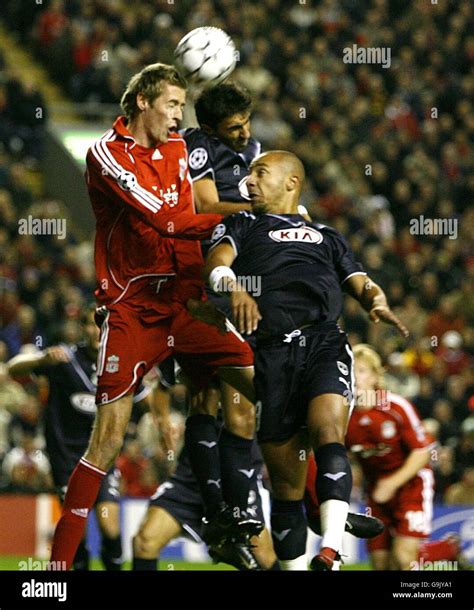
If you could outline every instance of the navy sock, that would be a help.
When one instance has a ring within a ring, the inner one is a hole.
[[[120,535],[115,538],[108,538],[104,536],[102,540],[101,558],[105,568],[108,571],[117,571],[121,570],[123,561],[122,558],[122,546]]]
[[[193,472],[198,482],[205,507],[205,513],[209,517],[219,510],[223,503],[222,486],[218,442],[218,431],[216,421],[213,416],[205,414],[200,414],[187,417],[185,433],[185,445]]]
[[[248,506],[251,479],[255,472],[251,465],[251,449],[253,440],[246,439],[235,435],[223,429],[219,439],[219,450],[222,478],[223,492],[224,500],[233,511],[235,516],[239,517],[244,516]]]
[[[306,550],[307,528],[307,523],[302,500],[294,501],[287,501],[274,499],[272,503],[271,514],[272,537],[275,551],[279,560],[288,560],[295,559],[305,554]]]
[[[330,499],[340,500],[349,503],[352,486],[352,472],[346,449],[341,443],[328,443],[320,447],[315,453],[315,457],[317,466],[316,490],[320,506],[324,502]]]
[[[145,559],[133,557],[132,568],[133,571],[156,571],[158,568],[158,559]]]
[[[74,558],[73,563],[73,567],[75,571],[89,571],[89,551],[87,547],[85,539],[82,539],[79,545]]]

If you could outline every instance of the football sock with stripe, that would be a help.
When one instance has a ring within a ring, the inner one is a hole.
[[[251,449],[253,441],[233,434],[228,431],[224,428],[221,433],[219,440],[219,445],[220,465],[222,477],[223,496],[226,503],[237,517],[244,516],[248,506],[251,479],[255,472],[251,465]]]
[[[205,507],[206,516],[209,517],[216,513],[223,504],[223,499],[219,452],[218,445],[218,429],[216,420],[213,416],[205,414],[199,414],[187,417],[185,433],[185,445],[193,472],[198,482]]]
[[[84,535],[89,511],[95,503],[101,483],[106,473],[81,457],[69,480],[67,491],[64,500],[62,514],[55,531],[51,556],[51,560],[57,568],[69,570],[73,562],[78,547]]]
[[[352,472],[346,449],[341,443],[330,443],[320,447],[315,453],[317,465],[316,491],[320,504],[321,529],[322,535],[321,547],[328,547],[336,551],[340,552],[349,506],[352,483]]]
[[[271,516],[272,537],[275,551],[279,560],[281,570],[291,571],[300,570],[307,570],[306,550],[307,530],[307,523],[303,508],[303,500],[289,501],[274,499],[272,503]]]

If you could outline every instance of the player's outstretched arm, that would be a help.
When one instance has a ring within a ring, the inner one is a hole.
[[[216,185],[213,179],[209,177],[205,177],[193,183],[193,189],[196,208],[199,213],[216,213],[228,216],[242,210],[250,211],[252,206],[248,203],[235,203],[220,200]]]
[[[90,191],[95,190],[106,195],[120,204],[133,209],[145,222],[151,226],[163,237],[197,240],[206,238],[210,236],[215,226],[222,220],[222,216],[217,214],[210,214],[202,215],[186,212],[181,212],[178,205],[174,210],[168,208],[155,192],[139,182],[136,173],[136,169],[126,155],[114,150],[115,157],[111,150],[106,148],[106,143],[96,143],[89,151],[87,157],[87,183]],[[185,186],[180,194],[182,197],[187,187],[187,180],[183,179]]]
[[[31,374],[40,366],[53,366],[61,363],[70,361],[70,357],[61,346],[54,346],[49,348],[38,354],[20,354],[12,358],[7,364],[8,373],[13,377],[19,377]]]
[[[349,294],[355,298],[369,314],[370,319],[375,323],[382,321],[388,324],[395,326],[404,337],[409,337],[409,331],[405,326],[392,311],[389,306],[384,291],[366,275],[358,274],[350,277],[343,283],[343,289]]]

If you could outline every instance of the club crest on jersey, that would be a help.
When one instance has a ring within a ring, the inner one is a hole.
[[[386,421],[382,423],[381,429],[381,433],[382,437],[387,439],[395,437],[396,431],[395,423],[391,421]]]
[[[216,226],[213,232],[211,237],[211,241],[216,241],[222,237],[225,233],[226,231],[226,227],[225,225],[221,223]]]
[[[169,207],[173,207],[178,204],[179,194],[176,190],[176,184],[172,184],[171,187],[167,188],[166,192],[160,189],[160,197],[167,203]]]
[[[304,226],[302,227],[298,227],[287,229],[274,230],[269,232],[269,237],[276,242],[298,242],[320,244],[323,240],[323,235],[318,231],[310,227]]]
[[[112,355],[107,358],[107,362],[105,367],[105,371],[109,373],[113,373],[118,372],[119,368],[119,357],[115,355]]]
[[[137,182],[136,176],[132,172],[126,171],[122,171],[117,179],[117,181],[121,189],[125,191],[130,191],[136,186]]]
[[[189,166],[194,170],[198,170],[204,167],[208,159],[208,154],[205,148],[201,147],[194,149],[191,153],[189,157]]]

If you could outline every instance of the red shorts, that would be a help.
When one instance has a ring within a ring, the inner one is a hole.
[[[431,532],[431,524],[433,509],[433,489],[434,477],[431,469],[425,467],[411,480],[401,488],[392,500],[384,504],[378,504],[373,501],[370,495],[368,504],[372,515],[382,520],[385,526],[384,531],[378,536],[367,541],[369,553],[376,550],[390,550],[392,538],[396,536],[403,536],[423,539],[428,537]]]
[[[236,333],[229,332],[222,336],[216,328],[194,319],[183,306],[176,305],[172,316],[159,320],[150,321],[145,315],[121,303],[105,308],[99,308],[96,318],[101,330],[97,370],[98,379],[96,401],[98,405],[109,403],[134,392],[143,376],[155,365],[172,355],[177,358],[186,374],[198,389],[206,386],[218,367],[235,367],[244,368],[253,366],[253,353],[248,344]]]

